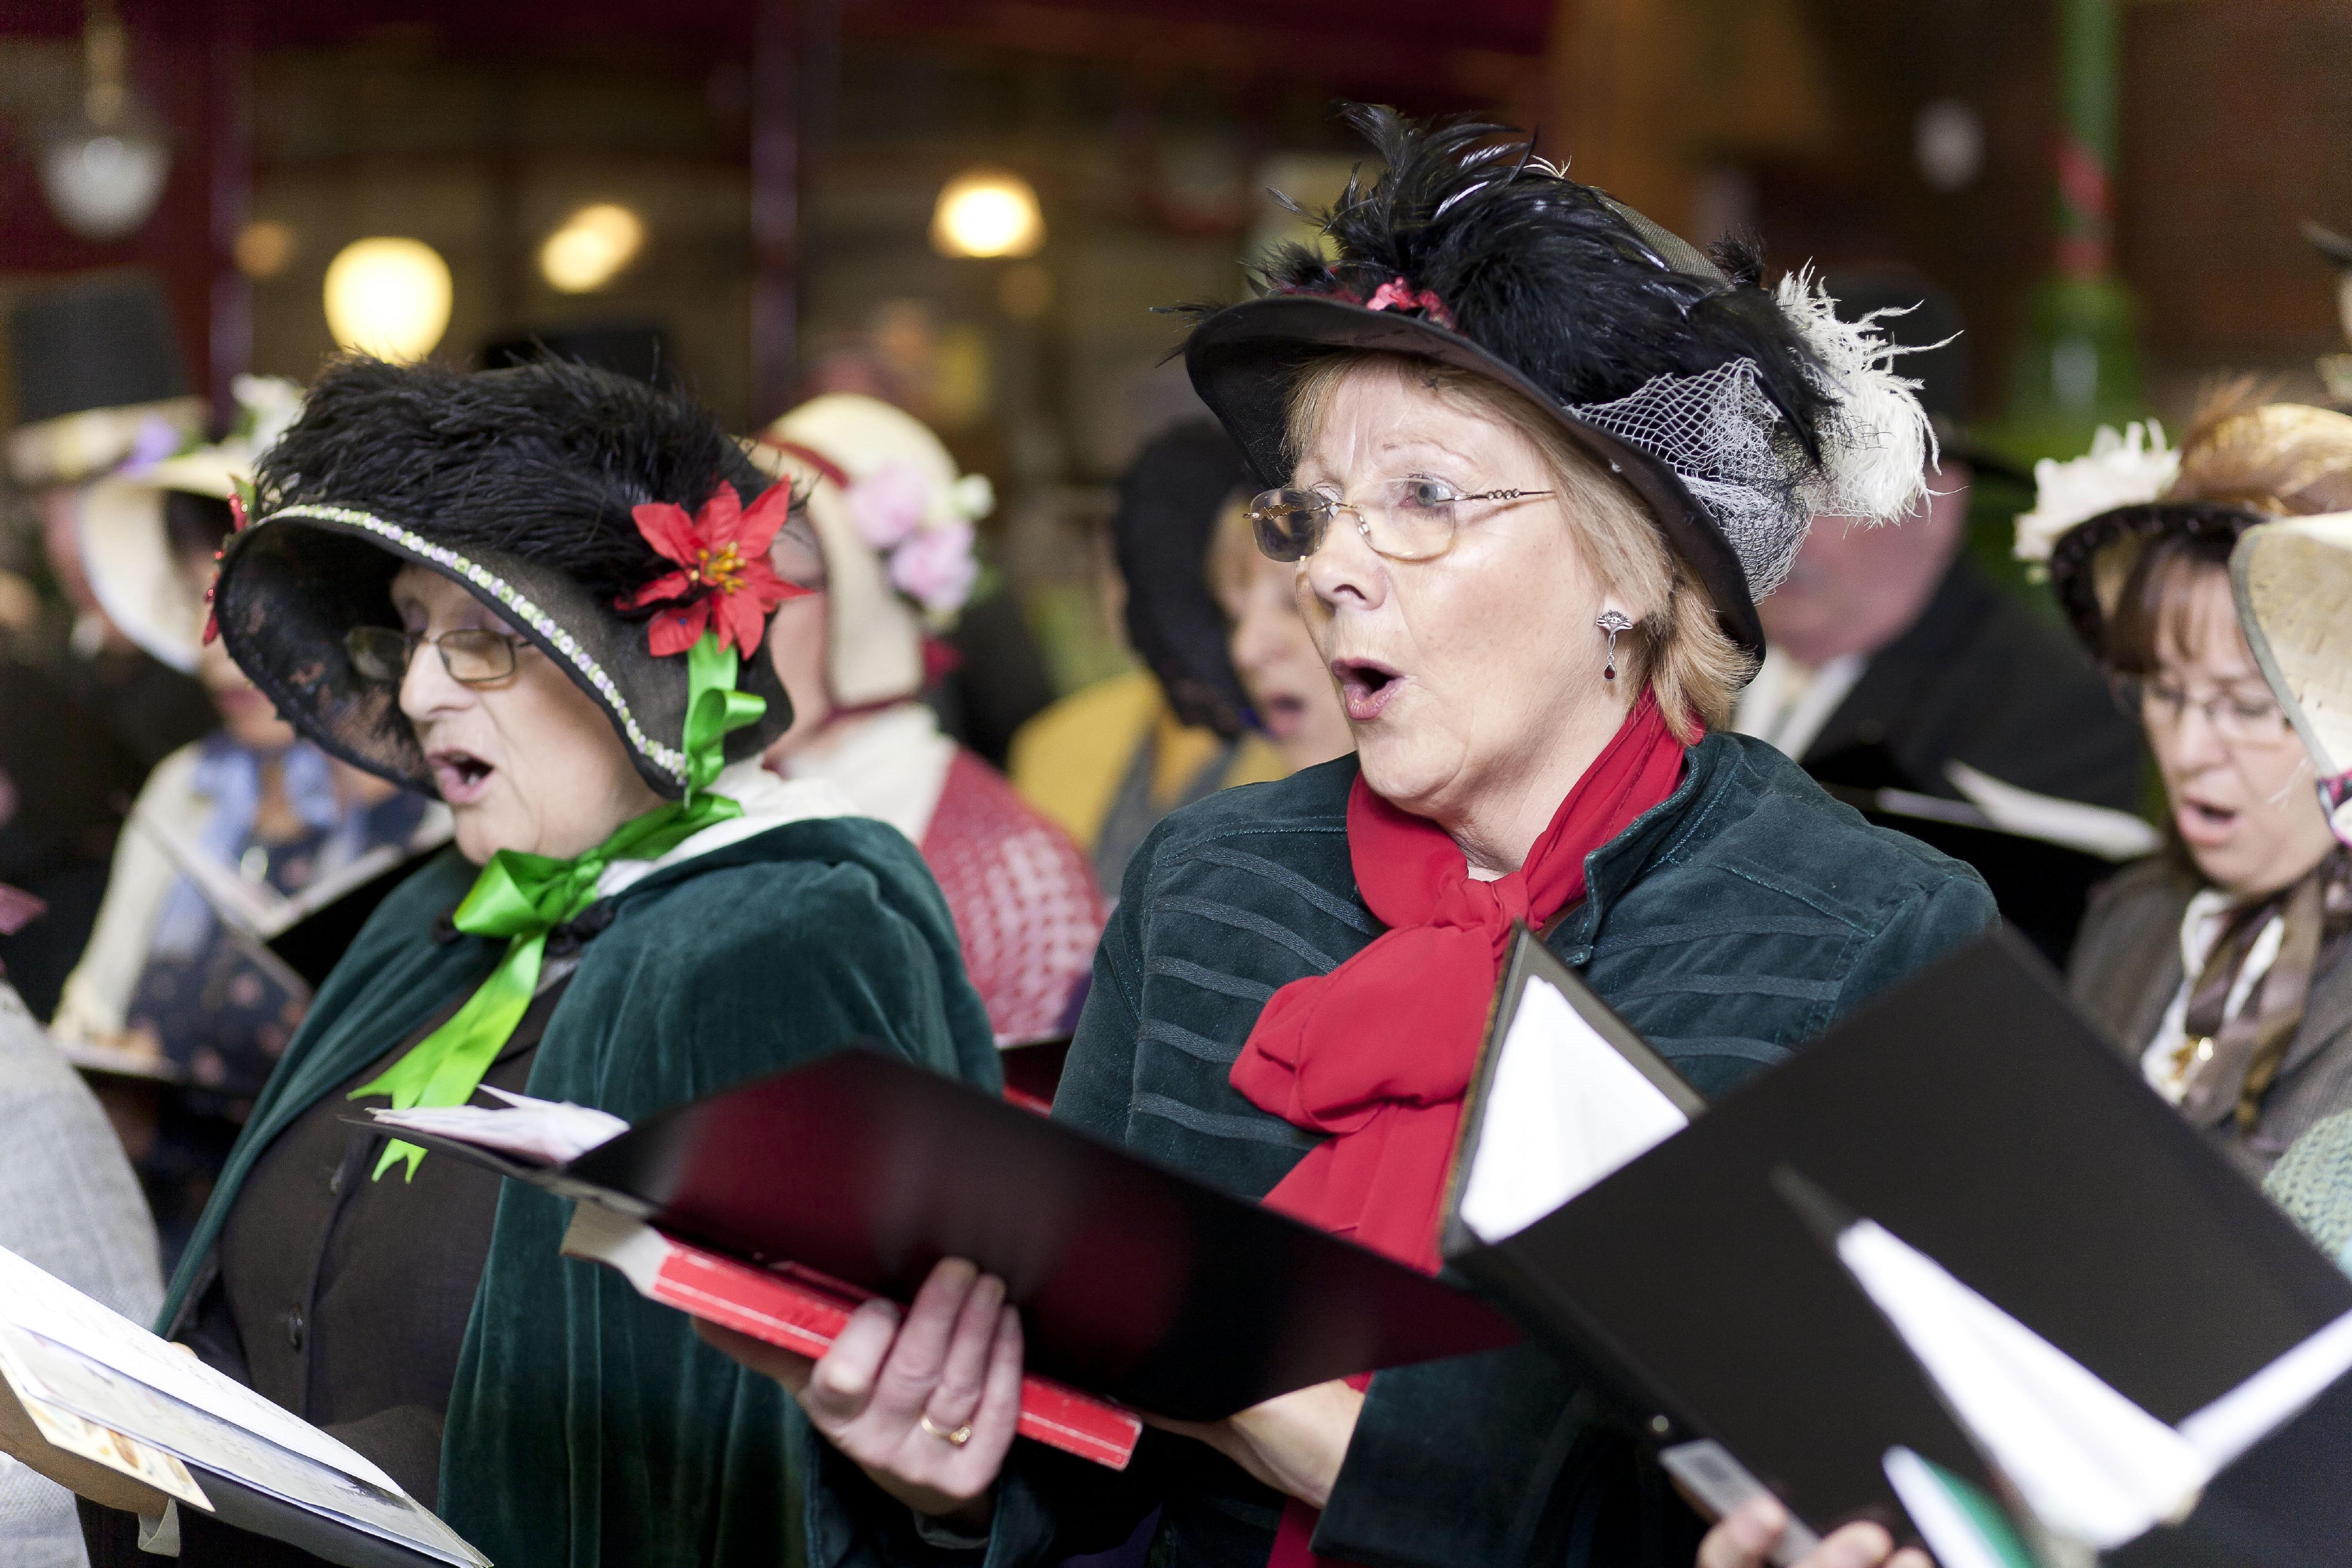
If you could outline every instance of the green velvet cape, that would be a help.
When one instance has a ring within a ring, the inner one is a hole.
[[[767,1568],[798,1559],[797,1484],[786,1394],[698,1342],[688,1316],[642,1299],[617,1272],[558,1255],[572,1205],[519,1183],[505,1188],[446,1413],[439,1503],[442,1516],[503,1568],[757,1563]],[[613,898],[614,921],[591,942],[544,1032],[528,1092],[598,1107],[629,1119],[824,1053],[862,1036],[943,1072],[994,1089],[1002,1081],[985,1010],[965,977],[952,921],[927,867],[901,834],[869,818],[795,821],[653,874]],[[472,936],[437,944],[431,928],[470,887],[476,869],[452,852],[430,863],[384,902],[327,983],[257,1106],[185,1254],[161,1320],[171,1325],[215,1246],[224,1219],[257,1156],[287,1124],[478,984],[495,963],[502,944]]]

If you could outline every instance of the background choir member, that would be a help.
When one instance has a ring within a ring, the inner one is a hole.
[[[151,1318],[163,1294],[154,1225],[115,1133],[89,1088],[46,1037],[11,985],[0,978],[0,1245],[127,1318]],[[12,1461],[0,1467],[0,1559],[15,1568],[80,1568],[86,1560],[73,1495],[27,1467]],[[24,895],[0,886],[0,905]]]
[[[2129,812],[2139,808],[2145,755],[2135,723],[2116,712],[2096,665],[2047,616],[1992,583],[1967,549],[1978,449],[1966,430],[1970,342],[1957,305],[1940,287],[1915,273],[1883,268],[1834,272],[1824,279],[1844,320],[1874,319],[1874,329],[1906,350],[1895,365],[1917,389],[1943,439],[1925,505],[1895,530],[1831,515],[1816,519],[1786,583],[1758,607],[1771,650],[1737,707],[1737,728],[1769,741],[1827,783],[1867,789],[1893,787],[1960,799],[1946,767],[1954,761],[2033,792]]]
[[[985,477],[962,475],[933,433],[903,411],[863,394],[831,393],[806,403],[772,424],[753,448],[754,461],[805,495],[805,506],[778,531],[770,556],[784,581],[809,591],[781,605],[769,631],[768,655],[793,703],[793,724],[769,747],[768,765],[786,779],[823,779],[839,787],[860,812],[891,824],[919,847],[949,902],[971,981],[986,1005],[1000,1044],[1066,1036],[1074,1025],[1106,912],[1090,865],[1064,830],[1027,804],[980,755],[946,736],[922,694],[931,653],[974,589],[973,526],[993,505]]]
[[[1024,726],[1013,747],[1010,770],[1016,786],[1090,850],[1100,884],[1115,901],[1127,861],[1153,826],[1171,811],[1230,785],[1281,778],[1289,769],[1275,745],[1251,727],[1248,702],[1226,650],[1227,624],[1207,578],[1218,516],[1233,499],[1251,493],[1247,466],[1228,435],[1204,420],[1181,422],[1148,442],[1120,479],[1109,533],[1120,621],[1144,668],[1092,684],[1057,701]]]
[[[232,531],[231,490],[250,481],[254,454],[276,439],[299,405],[291,384],[245,377],[239,425],[228,441],[124,469],[85,487],[78,497],[79,554],[87,582],[110,623],[163,667],[197,676],[217,713],[219,729],[166,756],[146,778],[118,841],[99,919],[60,997],[51,1028],[76,1061],[105,1070],[100,1090],[130,1151],[162,1232],[164,1266],[173,1267],[252,1104],[302,1019],[310,988],[259,948],[252,931],[304,891],[381,848],[401,857],[447,839],[447,810],[336,759],[297,734],[219,646],[201,640],[215,557]]]
[[[2169,810],[2168,847],[2095,891],[2068,970],[2071,992],[2148,1079],[2234,1162],[2258,1178],[2306,1129],[2352,1104],[2352,966],[2343,963],[2352,922],[2352,868],[2308,786],[2311,763],[2263,679],[2233,610],[2227,563],[2239,536],[2263,519],[2352,508],[2352,416],[2294,405],[2251,405],[2242,397],[2207,408],[2175,455],[2134,435],[2072,465],[2046,465],[2040,507],[2019,521],[2020,553],[2046,553],[2053,586],[2077,632],[2114,674],[2120,700],[2140,720],[2158,763]]]

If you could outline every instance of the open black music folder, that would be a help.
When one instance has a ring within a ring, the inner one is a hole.
[[[2116,1561],[2314,1564],[2342,1560],[2352,1521],[2352,1282],[2190,1129],[2072,1008],[2047,968],[2015,938],[1995,933],[1949,955],[1855,1011],[1786,1061],[1710,1105],[1531,936],[1514,949],[1467,1112],[1449,1197],[1448,1260],[1539,1330],[1607,1369],[1666,1448],[1697,1439],[1717,1445],[1818,1531],[1865,1515],[1912,1536],[1935,1507],[1912,1483],[1931,1473],[1976,1500],[2039,1495],[2070,1523],[2115,1534],[2148,1497],[2188,1522],[2138,1532]],[[2064,1485],[2076,1471],[2116,1478],[2114,1495]],[[2054,1429],[2067,1439],[2043,1453],[2032,1446]]]
[[[1021,1314],[1031,1371],[1127,1406],[1180,1419],[1213,1420],[1300,1387],[1382,1367],[1498,1348],[1521,1340],[1511,1320],[1473,1293],[894,1056],[855,1047],[661,1111],[559,1163],[503,1155],[421,1130],[432,1117],[386,1111],[375,1122],[401,1136],[611,1211],[685,1243],[762,1269],[786,1269],[906,1302],[941,1257],[961,1256],[1003,1279]]]

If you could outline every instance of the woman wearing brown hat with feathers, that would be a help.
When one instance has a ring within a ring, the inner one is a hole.
[[[1276,783],[1227,791],[1168,816],[1130,861],[1054,1112],[1066,1122],[1432,1269],[1442,1182],[1506,941],[1522,920],[1706,1093],[1739,1083],[1869,995],[1987,926],[1993,907],[1973,873],[1833,804],[1782,755],[1720,728],[1760,646],[1753,600],[1780,580],[1813,512],[1892,519],[1916,501],[1930,435],[1877,342],[1801,279],[1762,289],[1751,257],[1725,268],[1598,192],[1570,182],[1496,126],[1412,126],[1382,110],[1354,110],[1387,172],[1348,191],[1325,223],[1338,259],[1294,247],[1273,258],[1261,299],[1198,315],[1186,353],[1194,384],[1253,461],[1260,549],[1294,565],[1298,601],[1348,713],[1359,752]],[[1608,1385],[1539,1345],[1324,1384],[1207,1426],[1150,1432],[1125,1474],[1079,1473],[1012,1440],[1021,1331],[1001,1284],[950,1259],[903,1314],[869,1307],[816,1364],[737,1348],[788,1382],[820,1436],[808,1481],[809,1563],[1052,1563],[1119,1542],[1157,1506],[1156,1563],[1181,1568],[1344,1562],[1444,1564],[1690,1563],[1702,1530],[1636,1442]]]

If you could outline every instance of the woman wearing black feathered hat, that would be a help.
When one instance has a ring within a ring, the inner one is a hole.
[[[449,804],[457,844],[390,896],[325,984],[255,1109],[182,1262],[162,1328],[368,1456],[504,1568],[583,1563],[772,1563],[796,1523],[786,1477],[786,1402],[694,1338],[688,1319],[644,1300],[619,1276],[559,1257],[568,1205],[349,1125],[353,1103],[459,1105],[485,1086],[599,1107],[630,1119],[864,1037],[992,1089],[999,1080],[990,1029],[937,888],[911,844],[821,783],[778,780],[759,761],[791,715],[762,645],[782,584],[766,552],[792,502],[703,412],[666,391],[556,363],[470,375],[357,360],[330,368],[259,468],[248,521],[227,543],[215,592],[219,637],[257,685],[307,737],[344,761]],[[265,1547],[189,1512],[182,1561],[270,1562]]]
[[[1442,1183],[1507,939],[1522,920],[1706,1093],[1724,1091],[1994,919],[1974,873],[1832,803],[1782,755],[1719,728],[1760,644],[1752,601],[1780,580],[1813,513],[1893,520],[1916,500],[1928,426],[1876,340],[1801,279],[1763,289],[1748,259],[1727,270],[1486,125],[1414,126],[1365,109],[1353,113],[1387,168],[1378,184],[1351,185],[1324,223],[1337,259],[1294,247],[1273,259],[1261,299],[1199,315],[1186,353],[1193,381],[1269,487],[1254,506],[1260,548],[1296,565],[1299,602],[1348,710],[1359,752],[1274,784],[1226,792],[1170,816],[1130,862],[1055,1109],[1059,1118],[1425,1268],[1434,1268]],[[877,1315],[815,1365],[766,1355],[827,1441],[810,1485],[811,1564],[929,1562],[960,1541],[994,1564],[1043,1563],[1117,1543],[1157,1505],[1156,1564],[1687,1564],[1701,1530],[1641,1449],[1612,1391],[1538,1345],[1304,1390],[1210,1427],[1154,1431],[1116,1482],[1011,1446],[1017,1326],[996,1282],[943,1264],[897,1329]]]

